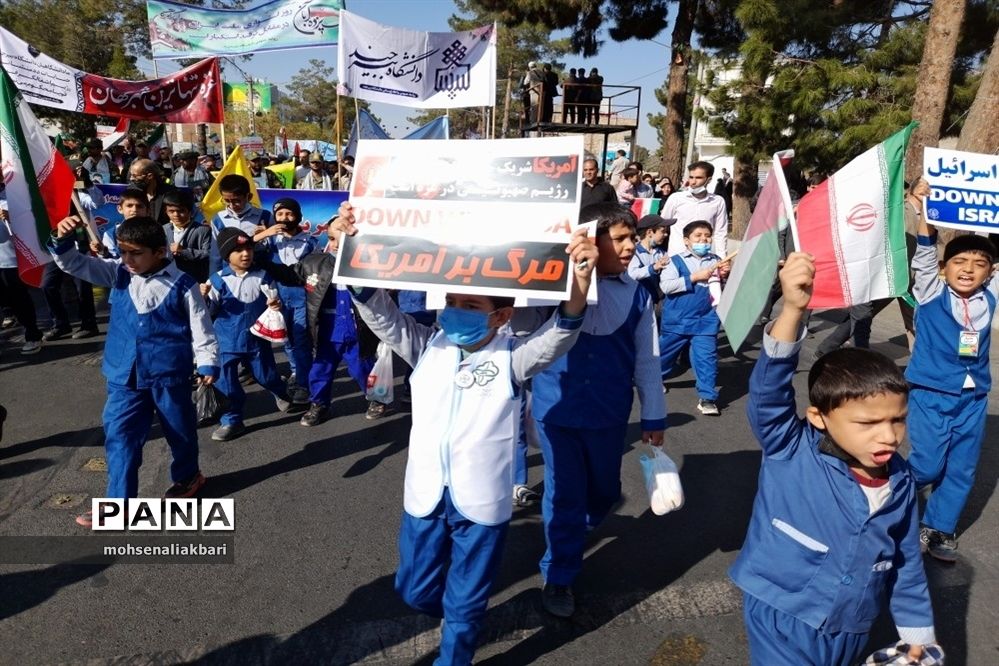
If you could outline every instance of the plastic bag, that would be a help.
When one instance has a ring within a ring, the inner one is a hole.
[[[650,446],[651,456],[642,454],[639,459],[643,472],[652,511],[657,515],[663,515],[669,512],[681,508],[684,502],[684,497],[678,471],[674,462],[664,453],[660,447]]]
[[[216,422],[221,416],[227,407],[227,399],[225,395],[213,385],[209,385],[202,383],[196,388],[194,399],[196,407],[197,423],[199,427]]]
[[[284,343],[287,339],[287,331],[284,316],[280,310],[267,307],[250,328],[250,333],[273,343]],[[261,285],[261,290],[269,301],[278,298],[277,290],[267,285]]]
[[[390,347],[383,342],[378,345],[376,361],[368,377],[367,386],[367,396],[383,404],[392,404],[394,400],[393,354]]]

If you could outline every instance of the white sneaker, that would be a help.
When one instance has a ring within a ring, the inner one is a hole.
[[[39,352],[42,346],[42,341],[26,341],[21,349],[21,355],[30,355],[35,354]]]

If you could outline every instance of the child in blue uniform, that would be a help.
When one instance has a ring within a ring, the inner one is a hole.
[[[116,207],[123,220],[139,216],[149,216],[149,204],[148,197],[142,189],[128,186],[120,196]],[[116,258],[120,257],[115,234],[119,222],[108,224],[102,234],[101,241],[90,241],[90,248],[96,255],[106,258]]]
[[[288,266],[271,261],[264,268],[283,285],[304,286],[306,302],[306,314],[310,338],[315,342],[315,355],[308,377],[310,406],[301,419],[301,425],[309,427],[316,426],[329,418],[334,376],[342,360],[346,363],[349,374],[357,383],[362,392],[367,393],[367,381],[375,362],[378,340],[358,316],[347,288],[333,283],[338,234],[331,228],[328,232],[328,252],[314,252],[307,255],[298,263]],[[389,407],[369,396],[366,417],[370,420],[381,418]]]
[[[918,659],[924,644],[935,642],[932,610],[919,547],[916,488],[908,465],[896,452],[904,436],[908,385],[894,362],[870,350],[844,349],[828,354],[814,364],[808,375],[809,403],[805,421],[796,416],[793,381],[804,331],[801,319],[810,299],[815,267],[809,254],[791,253],[780,274],[784,303],[782,311],[766,333],[761,353],[750,380],[748,418],[764,452],[759,486],[745,543],[729,574],[744,593],[744,613],[752,663],[759,666],[852,665],[858,663],[872,625],[888,601],[900,638],[912,646],[909,656]]]
[[[227,267],[210,277],[210,283],[202,285],[202,292],[215,316],[214,325],[222,356],[222,370],[218,388],[228,397],[228,407],[221,417],[221,426],[212,433],[212,440],[228,441],[244,433],[243,414],[245,394],[238,378],[238,367],[241,362],[247,365],[258,383],[273,394],[278,410],[286,413],[291,407],[285,387],[278,374],[270,342],[251,333],[250,328],[267,307],[279,309],[281,305],[279,299],[269,300],[261,289],[262,284],[276,289],[276,284],[263,270],[253,269],[254,251],[252,238],[240,229],[226,227],[218,235],[219,254],[228,262]]]
[[[209,227],[194,220],[194,201],[192,195],[187,190],[173,190],[166,193],[163,198],[163,207],[169,221],[164,227],[172,255],[177,266],[200,283],[207,282],[209,275],[209,264],[212,240],[212,235]]]
[[[540,564],[544,584],[542,598],[545,609],[559,617],[571,617],[575,607],[571,586],[581,567],[587,529],[599,526],[621,495],[620,471],[635,386],[640,397],[642,439],[661,446],[667,411],[662,391],[652,302],[649,293],[626,273],[635,250],[635,216],[616,204],[594,204],[581,210],[581,221],[597,221],[597,305],[587,309],[579,340],[570,352],[533,378],[533,410],[545,465],[542,509],[547,550]]]
[[[174,483],[166,492],[166,497],[191,497],[206,483],[199,469],[196,412],[191,398],[190,377],[194,364],[209,385],[219,373],[218,347],[205,304],[196,282],[166,258],[167,242],[162,226],[150,217],[135,217],[120,223],[116,233],[121,259],[103,260],[78,253],[74,244],[75,230],[85,224],[75,216],[61,220],[49,246],[59,267],[71,275],[110,288],[111,316],[101,371],[107,379],[108,397],[103,416],[108,477],[107,498],[130,498],[138,496],[138,471],[155,412],[173,456],[170,473]],[[89,528],[92,518],[88,512],[76,520]]]
[[[417,323],[414,318],[401,312],[385,291],[365,290],[354,293],[362,318],[413,369],[412,424],[405,482],[403,517],[399,541],[400,563],[394,586],[411,607],[444,620],[438,666],[471,664],[512,512],[510,492],[513,483],[514,447],[520,420],[520,393],[524,382],[570,348],[577,338],[596,250],[584,235],[577,234],[568,247],[575,266],[573,294],[541,333],[519,341],[497,330],[511,319],[513,299],[448,293],[445,308],[439,315],[440,330]],[[332,226],[334,233],[356,234],[350,204],[344,204]]]
[[[670,373],[679,354],[689,343],[691,363],[695,373],[698,398],[698,410],[704,415],[720,415],[716,402],[719,394],[716,386],[717,370],[717,336],[720,324],[708,287],[708,282],[716,272],[722,279],[729,273],[729,263],[711,251],[713,227],[705,221],[693,221],[683,228],[685,251],[672,256],[660,276],[660,287],[665,296],[661,317],[659,342],[661,367],[663,380]]]
[[[212,274],[222,270],[225,258],[220,256],[218,244],[218,235],[224,229],[229,227],[238,228],[251,237],[270,226],[272,221],[270,212],[254,206],[250,202],[251,194],[249,181],[243,176],[236,174],[228,174],[219,181],[219,189],[225,208],[214,216],[211,221],[213,243],[209,269]]]
[[[667,220],[658,215],[651,214],[644,216],[638,221],[637,230],[639,241],[636,245],[634,254],[628,268],[628,273],[632,278],[645,286],[652,296],[655,303],[661,302],[663,295],[659,287],[660,272],[668,265],[669,259],[666,249],[669,230],[670,226],[675,223],[675,219]]]
[[[995,248],[989,239],[971,235],[959,236],[950,241],[944,249],[943,281],[939,280],[935,229],[921,219],[912,264],[914,275],[913,293],[918,303],[916,318],[918,330],[906,377],[912,385],[908,424],[912,449],[909,459],[917,484],[933,486],[922,519],[921,542],[932,557],[945,562],[955,562],[957,545],[956,532],[958,522],[973,484],[986,423],[987,396],[991,386],[990,363],[989,359],[991,324],[995,312],[999,285],[992,276]]]
[[[254,235],[254,242],[263,242],[270,255],[271,261],[292,267],[317,249],[319,241],[301,228],[302,214],[300,204],[293,198],[281,198],[272,206],[273,226]],[[313,360],[313,346],[308,327],[306,305],[306,293],[303,286],[278,284],[278,289],[287,328],[288,338],[284,344],[295,382],[288,382],[303,394],[308,392],[303,386],[308,383]]]

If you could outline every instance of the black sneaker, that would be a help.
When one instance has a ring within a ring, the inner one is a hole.
[[[956,551],[958,547],[958,543],[955,534],[950,534],[926,527],[920,529],[920,535],[921,545],[925,543],[926,551],[934,558],[940,561],[948,563],[953,563],[957,561]]]
[[[328,419],[329,415],[329,410],[328,406],[323,405],[316,403],[312,403],[300,420],[301,425],[309,427],[318,425]]]
[[[99,330],[95,328],[92,329],[88,328],[81,328],[71,335],[71,339],[85,339],[99,335]]]
[[[165,492],[164,497],[168,499],[179,498],[189,498],[194,497],[197,493],[205,484],[206,480],[200,471],[186,481],[175,483]]]
[[[366,419],[371,420],[376,420],[384,417],[390,410],[389,405],[374,401],[370,401],[365,416]]]
[[[568,586],[545,583],[542,592],[542,604],[545,610],[556,617],[565,618],[569,618],[574,614],[575,608],[574,597],[571,588]]]

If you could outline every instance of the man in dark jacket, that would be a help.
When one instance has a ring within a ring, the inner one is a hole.
[[[580,202],[581,210],[589,205],[597,203],[617,203],[618,199],[614,188],[598,176],[598,165],[596,160],[591,158],[583,161],[583,182],[581,191]]]

